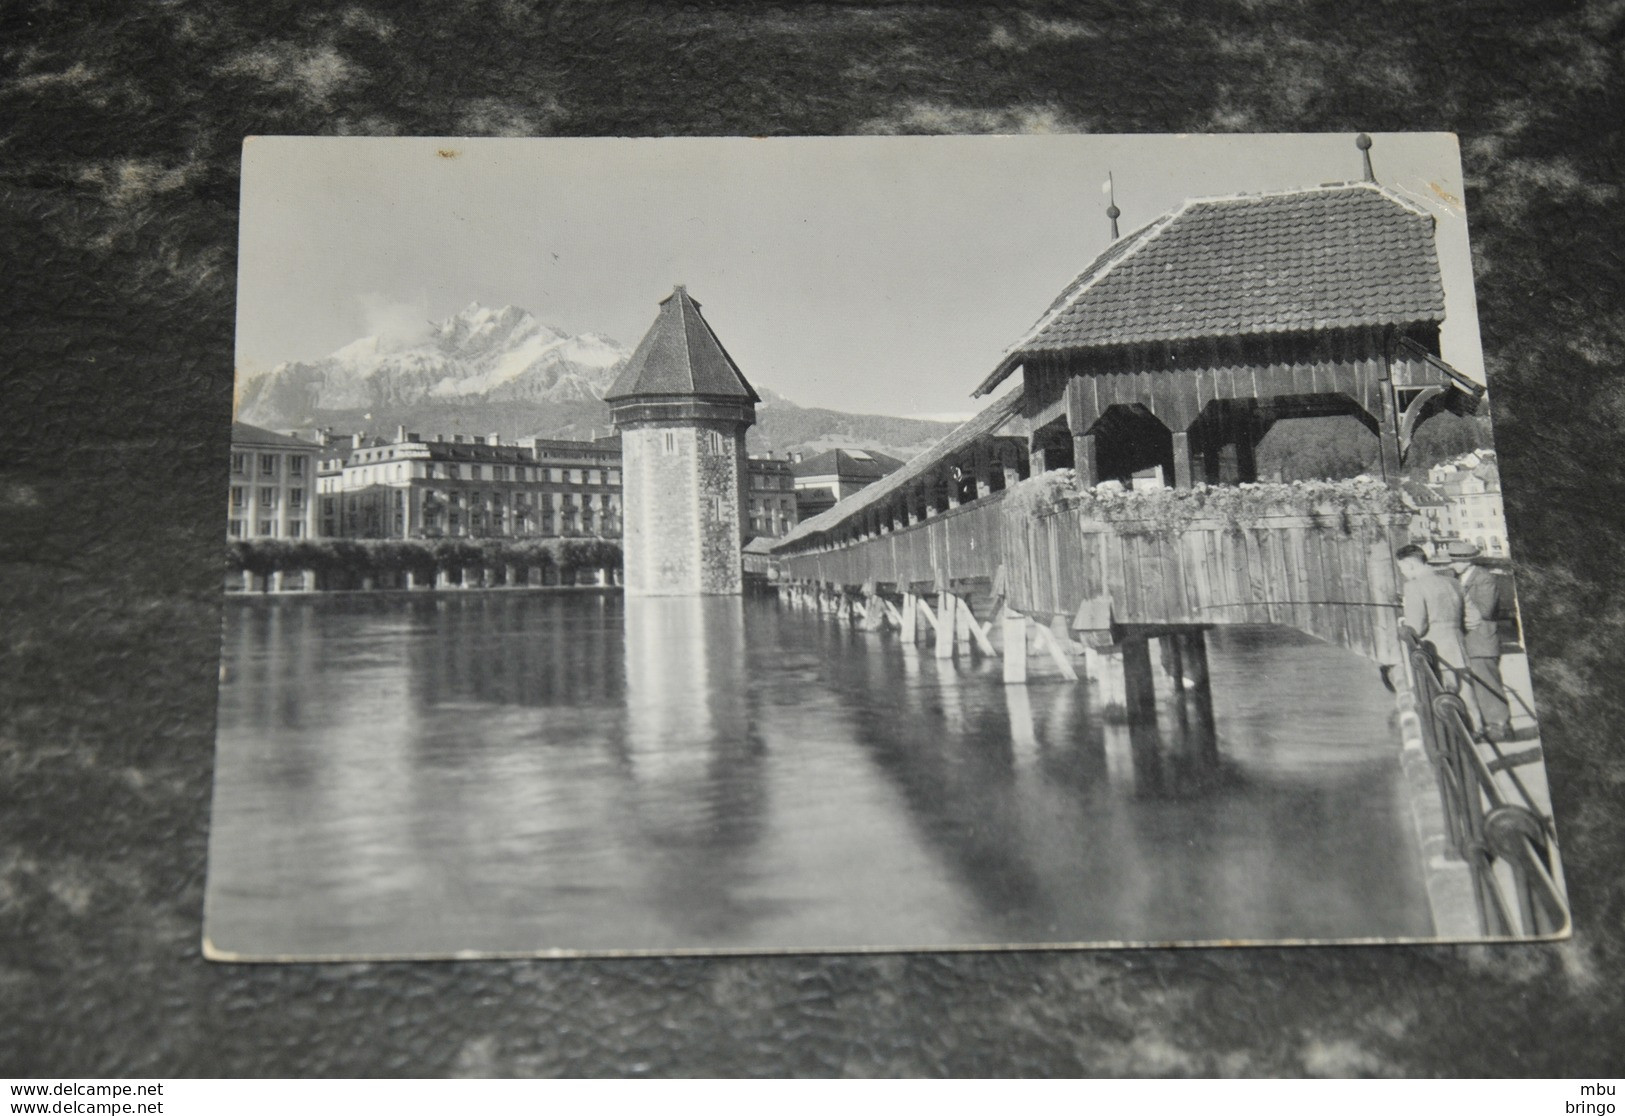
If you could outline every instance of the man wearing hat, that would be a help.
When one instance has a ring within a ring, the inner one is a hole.
[[[1501,647],[1499,621],[1512,616],[1513,606],[1510,592],[1502,578],[1476,562],[1482,552],[1480,547],[1466,540],[1452,540],[1445,548],[1468,605],[1465,644],[1473,686],[1484,718],[1484,731],[1493,739],[1510,739],[1512,735],[1509,711],[1500,670]]]

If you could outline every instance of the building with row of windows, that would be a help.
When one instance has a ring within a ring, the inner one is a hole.
[[[399,427],[393,437],[322,434],[310,441],[238,422],[233,425],[228,538],[279,538],[620,537],[622,506],[621,437],[579,441],[534,438],[506,444],[495,434],[424,437]],[[781,538],[798,524],[796,464],[789,458],[766,455],[748,458],[745,537]]]
[[[1411,531],[1412,537],[1438,546],[1455,538],[1474,542],[1487,557],[1504,558],[1508,556],[1507,533],[1498,467],[1494,450],[1480,449],[1431,467],[1423,480],[1408,480],[1401,488],[1404,499],[1413,512]]]
[[[228,539],[284,538],[293,540],[317,534],[315,490],[320,445],[239,422],[232,423],[227,532]]]
[[[767,456],[753,456],[747,460],[746,519],[746,537],[777,538],[788,534],[799,521],[795,478],[790,459]]]
[[[618,537],[620,533],[621,477],[619,438],[607,438],[589,442],[531,439],[518,443],[503,443],[498,436],[437,435],[432,440],[400,428],[394,438],[355,436],[331,442],[322,450],[318,468],[319,524],[323,536],[356,538],[553,537]]]

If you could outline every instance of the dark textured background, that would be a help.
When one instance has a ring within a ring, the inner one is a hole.
[[[359,3],[306,10],[288,3],[11,3],[0,5],[0,980],[0,1075],[738,1074],[1408,1074],[1618,1075],[1625,1071],[1625,750],[1617,736],[1625,652],[1621,579],[1623,356],[1621,3],[1355,4],[1304,0],[1032,6],[671,4]],[[232,343],[237,154],[243,134],[766,134],[961,131],[1287,131],[1446,129],[1461,133],[1484,334],[1506,489],[1577,929],[1563,946],[1291,949],[252,967],[205,964],[198,949],[210,781]]]

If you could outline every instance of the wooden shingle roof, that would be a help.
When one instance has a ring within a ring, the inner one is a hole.
[[[661,303],[657,318],[604,398],[608,402],[640,396],[696,396],[761,401],[707,323],[684,286],[679,285]]]
[[[974,394],[990,392],[1032,353],[1222,337],[1435,322],[1444,318],[1444,297],[1430,215],[1375,183],[1362,182],[1281,193],[1192,200],[1114,243],[1068,285],[1024,337],[1011,348]]]

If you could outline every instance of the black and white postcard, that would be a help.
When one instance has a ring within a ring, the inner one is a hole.
[[[204,948],[212,959],[251,961],[651,953],[1508,940],[1566,936],[1568,911],[1491,429],[1456,140],[1441,134],[511,140],[255,137],[244,143],[235,402],[224,547],[225,615]]]

